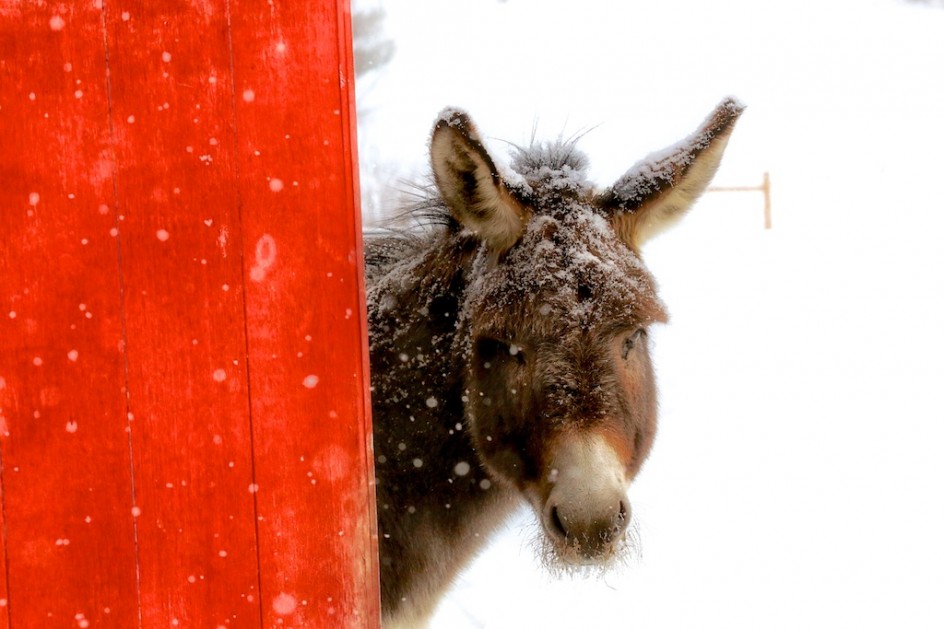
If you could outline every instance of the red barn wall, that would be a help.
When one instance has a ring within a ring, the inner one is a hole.
[[[345,1],[288,2],[259,0],[131,1],[90,0],[72,3],[0,2],[0,478],[4,570],[0,570],[0,627],[376,627],[379,623],[360,224],[358,215],[349,9]]]

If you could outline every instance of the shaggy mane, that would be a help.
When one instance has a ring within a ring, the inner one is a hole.
[[[537,180],[543,178],[545,173],[550,172],[559,173],[570,172],[584,174],[589,164],[589,160],[585,154],[576,147],[579,137],[566,140],[560,139],[550,142],[532,142],[531,146],[527,148],[515,146],[511,164],[512,169],[529,181]]]

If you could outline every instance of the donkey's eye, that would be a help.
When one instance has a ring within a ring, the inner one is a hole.
[[[625,337],[623,341],[621,353],[623,360],[627,360],[631,352],[645,333],[644,329],[638,329],[632,334]]]
[[[525,352],[521,345],[515,343],[487,337],[478,340],[478,353],[481,359],[493,363],[510,362],[514,362],[520,365],[524,364],[525,360]]]
[[[519,364],[523,364],[525,360],[525,354],[523,349],[521,346],[511,342],[508,346],[508,354],[514,358]]]
[[[508,359],[510,364],[515,364],[522,367],[526,361],[526,355],[522,346],[512,342],[506,342],[502,343],[503,347],[504,356]]]

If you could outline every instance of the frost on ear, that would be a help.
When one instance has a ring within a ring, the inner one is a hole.
[[[456,110],[446,110],[441,113],[433,131],[430,148],[433,174],[441,196],[455,219],[465,228],[475,233],[494,251],[504,251],[512,247],[521,235],[524,224],[524,211],[508,191],[469,117],[463,112]]]
[[[679,220],[706,189],[717,169],[735,123],[745,107],[735,99],[729,98],[721,102],[698,130],[680,143],[651,155],[635,165],[610,188],[599,195],[595,203],[610,213],[612,222],[621,239],[630,247],[638,250],[641,245]]]

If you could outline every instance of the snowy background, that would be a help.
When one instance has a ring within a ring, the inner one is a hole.
[[[773,230],[764,231],[761,193],[709,193],[680,226],[650,244],[644,253],[673,319],[653,336],[661,393],[660,432],[653,453],[629,493],[644,543],[641,563],[604,579],[554,581],[540,570],[529,546],[534,516],[524,511],[461,578],[433,621],[436,628],[596,627],[673,628],[879,627],[940,628],[944,625],[944,206],[944,5],[900,0],[837,0],[784,2],[671,0],[644,2],[505,0],[362,0],[387,12],[382,31],[397,47],[393,60],[358,83],[363,181],[373,192],[364,210],[377,213],[373,198],[426,171],[426,141],[436,113],[447,104],[467,108],[496,153],[504,155],[503,140],[526,144],[535,126],[539,138],[591,130],[581,142],[599,185],[609,184],[641,157],[685,137],[729,93],[749,105],[729,145],[716,185],[757,185],[769,170],[772,186]]]

